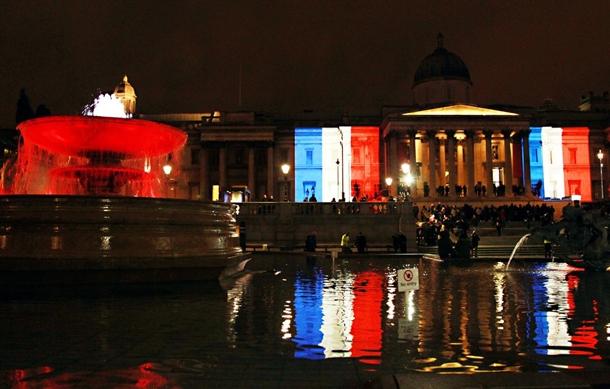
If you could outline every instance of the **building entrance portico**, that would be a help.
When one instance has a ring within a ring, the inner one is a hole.
[[[528,160],[529,146],[528,142],[529,122],[514,113],[482,108],[474,106],[458,104],[428,110],[388,115],[382,124],[381,129],[384,142],[386,158],[386,171],[396,185],[406,181],[400,165],[409,164],[410,180],[410,198],[447,196],[452,197],[467,197],[476,196],[483,187],[489,194],[496,190],[513,191],[513,188],[531,188],[528,169],[523,168],[524,162]],[[391,189],[391,193],[397,193],[397,187]]]

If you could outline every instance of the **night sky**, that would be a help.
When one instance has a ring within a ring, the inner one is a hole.
[[[539,107],[547,97],[564,108],[576,109],[584,93],[610,91],[610,1],[490,1],[382,1],[353,1],[313,0],[274,1],[254,0],[174,1],[160,0],[134,1],[27,1],[9,0],[0,2],[0,46],[3,52],[0,61],[0,127],[14,127],[19,89],[25,88],[33,109],[43,103],[55,114],[75,114],[100,91],[112,91],[126,73],[138,96],[138,113],[208,112],[212,110],[260,110],[272,112],[296,112],[305,109],[336,112],[410,104],[413,76],[420,62],[437,47],[436,34],[444,34],[445,48],[461,57],[472,73],[474,102],[481,105],[500,103]],[[241,108],[240,103],[240,66],[241,70]]]

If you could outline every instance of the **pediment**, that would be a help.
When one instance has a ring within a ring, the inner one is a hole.
[[[452,105],[444,107],[436,108],[413,112],[405,113],[401,114],[404,116],[519,116],[518,114],[509,112],[496,110],[463,104]]]

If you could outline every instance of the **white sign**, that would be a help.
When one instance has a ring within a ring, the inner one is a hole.
[[[405,340],[416,340],[418,337],[418,321],[410,321],[405,318],[399,318],[398,339]]]
[[[399,292],[411,290],[419,290],[419,273],[418,269],[414,268],[404,269],[398,270],[397,274],[398,290]]]

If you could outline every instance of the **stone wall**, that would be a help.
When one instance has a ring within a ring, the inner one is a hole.
[[[416,251],[416,235],[415,222],[410,202],[363,202],[359,203],[343,202],[331,203],[251,202],[237,204],[241,207],[236,218],[239,223],[246,223],[246,244],[266,244],[277,247],[293,248],[303,246],[307,235],[316,230],[318,245],[339,245],[341,236],[348,231],[353,244],[360,231],[366,236],[369,246],[383,246],[392,244],[391,236],[401,230],[408,238],[409,252]]]

